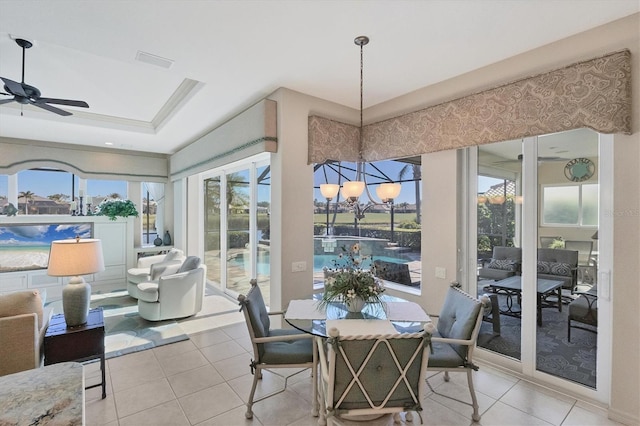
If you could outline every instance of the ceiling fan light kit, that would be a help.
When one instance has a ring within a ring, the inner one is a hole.
[[[14,97],[11,99],[4,99],[0,100],[0,105],[12,102],[16,102],[23,105],[32,105],[46,110],[62,116],[67,116],[72,115],[72,113],[50,105],[51,104],[88,108],[89,106],[86,102],[77,100],[49,98],[41,97],[41,91],[34,86],[25,83],[24,79],[25,71],[25,54],[26,50],[32,47],[33,43],[25,39],[20,38],[16,38],[15,42],[22,50],[22,71],[21,82],[17,82],[6,77],[0,77],[4,83],[4,90],[9,93],[0,93],[0,94]]]

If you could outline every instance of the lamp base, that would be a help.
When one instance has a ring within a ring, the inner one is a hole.
[[[77,276],[70,279],[69,283],[63,288],[62,298],[63,306],[63,311],[67,327],[76,327],[86,323],[89,310],[89,306],[91,291],[91,286],[81,277]]]

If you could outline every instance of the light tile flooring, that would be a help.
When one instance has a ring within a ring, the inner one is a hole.
[[[245,403],[252,381],[249,366],[251,348],[245,324],[240,323],[191,335],[189,340],[107,360],[107,398],[102,400],[100,387],[86,390],[86,425],[144,425],[219,425],[223,426],[244,425],[310,426],[317,424],[317,418],[311,416],[311,378],[307,372],[294,376],[286,391],[254,405],[254,419],[245,419]],[[474,377],[483,425],[613,425],[618,424],[607,419],[605,413],[590,405],[531,384],[487,367],[481,367]],[[425,425],[471,425],[471,407],[430,392],[424,402],[422,416]],[[451,381],[445,384],[441,374],[432,375],[429,381],[438,392],[470,401],[465,374],[451,374]],[[276,390],[282,382],[277,376],[265,373],[257,393],[262,394]],[[99,363],[86,364],[86,376],[88,385],[99,380]],[[346,425],[390,425],[394,423],[389,415],[373,421],[365,422],[340,422]],[[418,425],[420,419],[415,415],[414,424]]]

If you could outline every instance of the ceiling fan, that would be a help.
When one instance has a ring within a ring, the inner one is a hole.
[[[538,162],[564,161],[568,161],[569,159],[563,157],[555,156],[538,156]],[[494,162],[494,164],[517,163],[521,163],[523,159],[523,155],[519,154],[516,159],[510,159],[498,161]]]
[[[68,116],[73,114],[48,104],[63,105],[88,108],[89,106],[86,102],[77,100],[72,100],[41,97],[41,93],[39,89],[24,82],[25,64],[25,50],[30,48],[34,45],[29,41],[19,38],[14,40],[22,49],[22,81],[19,83],[8,78],[4,77],[0,77],[4,83],[4,88],[8,93],[0,92],[1,95],[13,96],[13,99],[4,99],[0,100],[0,105],[12,102],[16,102],[22,104],[30,104],[62,116]]]

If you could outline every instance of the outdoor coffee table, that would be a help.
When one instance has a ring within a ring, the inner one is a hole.
[[[562,301],[561,301],[563,281],[537,278],[537,322],[538,326],[542,326],[542,307],[557,307],[560,313],[562,310]],[[500,314],[518,317],[522,316],[520,311],[513,310],[513,296],[516,296],[518,305],[520,305],[522,293],[522,289],[521,276],[517,275],[495,282],[489,286],[496,290],[503,290],[507,296],[506,302],[507,306],[507,311],[500,310]],[[554,303],[545,299],[555,291],[557,295],[557,301]]]

